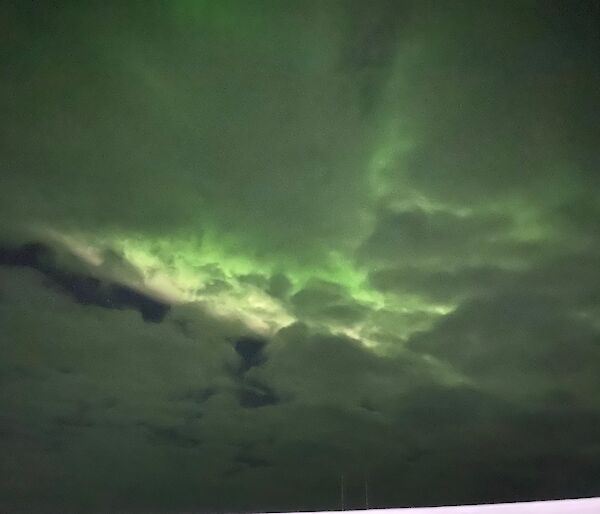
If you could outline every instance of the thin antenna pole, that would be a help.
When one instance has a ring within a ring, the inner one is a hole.
[[[341,486],[340,490],[341,500],[341,509],[342,511],[345,510],[344,499],[344,476],[345,475],[341,474]]]
[[[364,481],[365,491],[365,507],[367,511],[369,508],[368,488],[368,482],[366,476],[365,479],[365,483]]]

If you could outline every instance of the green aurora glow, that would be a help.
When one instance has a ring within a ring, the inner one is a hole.
[[[4,76],[0,84],[2,122],[0,186],[0,320],[5,328],[0,350],[0,378],[7,386],[0,398],[0,451],[13,456],[0,472],[15,479],[0,485],[0,509],[90,512],[95,510],[226,511],[336,508],[339,474],[348,476],[348,506],[361,507],[364,474],[372,478],[374,507],[599,495],[598,485],[600,286],[600,184],[595,112],[600,110],[596,1],[454,2],[419,1],[133,0],[126,2],[32,4],[8,1],[0,7]],[[169,307],[164,318],[149,321],[128,304],[92,301],[85,287],[96,282],[123,286]],[[6,254],[32,240],[52,248],[52,265],[13,264]],[[236,341],[255,349],[245,356]]]

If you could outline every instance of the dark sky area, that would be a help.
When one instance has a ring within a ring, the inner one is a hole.
[[[600,496],[600,5],[597,1],[557,0],[205,0],[1,1],[0,9],[0,512],[230,512],[340,509],[340,479],[344,476],[345,508],[364,508],[367,481],[370,507],[415,506]]]

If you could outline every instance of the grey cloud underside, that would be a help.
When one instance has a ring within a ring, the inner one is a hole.
[[[256,367],[259,367],[265,363],[267,358],[264,352],[266,341],[257,338],[247,337],[242,337],[235,341],[234,346],[236,352],[240,357],[240,361],[238,369],[234,371],[238,384],[237,396],[240,406],[247,408],[257,408],[280,403],[280,399],[277,393],[269,386],[264,383],[248,377],[247,372]]]
[[[3,468],[14,480],[2,486],[5,506],[18,505],[17,487],[27,487],[33,508],[61,505],[66,511],[123,508],[188,509],[200,504],[207,509],[221,510],[223,493],[229,492],[228,509],[244,510],[258,504],[270,509],[337,507],[340,472],[346,476],[348,506],[361,507],[364,477],[368,477],[372,504],[381,506],[531,499],[595,494],[597,484],[599,415],[595,398],[588,397],[595,388],[596,349],[584,336],[570,355],[551,355],[557,344],[528,345],[526,352],[506,344],[523,331],[544,330],[546,322],[532,311],[522,314],[513,297],[504,304],[479,301],[448,317],[431,331],[411,340],[417,353],[394,358],[375,355],[351,339],[312,331],[300,324],[290,326],[266,341],[210,318],[183,334],[173,319],[189,317],[191,311],[175,307],[160,324],[146,324],[136,313],[83,305],[44,287],[34,270],[2,268],[1,318],[10,339],[2,341],[2,445],[13,450]],[[419,356],[421,351],[433,352],[477,378],[474,385],[451,385],[440,380]],[[463,331],[473,329],[472,317],[484,328],[474,339]],[[458,342],[486,345],[487,351],[467,350]],[[33,334],[23,331],[33,318],[41,330]],[[549,325],[548,334],[562,337],[557,327]],[[285,398],[283,402],[260,399],[261,395]],[[535,386],[519,384],[519,380],[539,381]],[[510,319],[498,318],[498,311]]]
[[[368,313],[369,309],[365,306],[353,299],[351,294],[343,287],[333,283],[329,283],[325,281],[314,281],[309,283],[303,288],[295,293],[290,299],[290,303],[294,312],[302,319],[306,318],[314,320],[329,321],[338,321],[357,322],[364,318]]]
[[[110,309],[116,309],[131,308],[139,311],[145,321],[156,322],[162,321],[170,307],[168,303],[152,297],[123,284],[103,280],[95,276],[76,272],[66,269],[62,269],[57,264],[51,248],[43,243],[30,243],[17,247],[3,247],[0,243],[0,266],[15,267],[27,267],[39,271],[55,286],[72,297],[77,303],[95,305]]]

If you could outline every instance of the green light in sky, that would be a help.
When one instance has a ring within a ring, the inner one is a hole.
[[[207,231],[202,238],[177,236],[172,238],[117,235],[100,237],[82,235],[63,237],[63,241],[80,254],[95,255],[92,264],[96,264],[100,251],[95,253],[89,249],[110,247],[118,252],[142,274],[144,282],[139,285],[175,303],[198,302],[218,316],[237,319],[253,330],[263,333],[272,333],[298,319],[289,305],[282,299],[273,298],[260,286],[245,279],[252,276],[264,279],[264,283],[277,272],[284,270],[292,285],[292,294],[307,286],[312,280],[321,280],[341,286],[352,300],[368,307],[370,313],[386,308],[403,314],[417,312],[426,313],[433,319],[450,311],[452,306],[432,305],[413,295],[390,295],[382,293],[369,286],[366,271],[358,268],[347,258],[336,252],[331,252],[321,266],[301,267],[297,262],[259,259],[227,249],[234,243]],[[309,319],[301,319],[306,323],[362,340],[365,345],[375,347],[378,341],[369,335],[376,333],[376,326],[369,316],[361,322],[326,322]],[[410,326],[400,322],[393,329],[400,335],[407,335],[411,330]],[[215,280],[223,285],[214,289]]]

